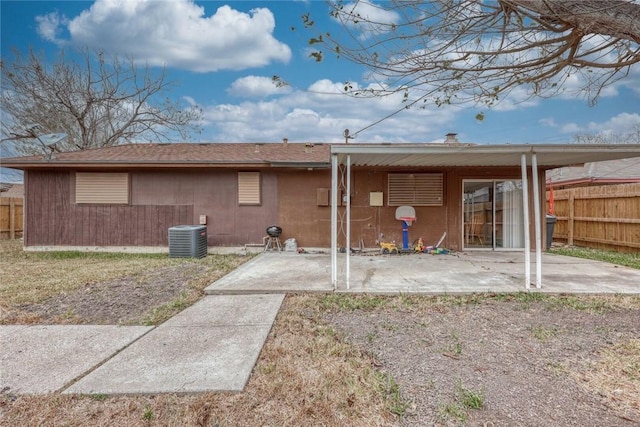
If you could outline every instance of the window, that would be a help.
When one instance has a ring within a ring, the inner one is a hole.
[[[129,173],[82,173],[78,172],[76,175],[76,204],[129,204]]]
[[[238,203],[242,205],[258,205],[261,203],[260,190],[260,172],[238,172]]]
[[[522,180],[463,180],[463,188],[464,248],[481,248],[492,249],[507,248],[511,249],[524,247],[523,200]]]
[[[394,174],[388,174],[388,206],[395,206],[409,205],[414,206],[443,206],[443,174],[439,173],[423,174]]]

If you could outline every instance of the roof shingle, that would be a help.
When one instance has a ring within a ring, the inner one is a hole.
[[[4,166],[35,164],[45,164],[49,165],[62,164],[68,165],[75,164],[99,163],[114,164],[207,164],[260,163],[270,164],[277,163],[313,164],[324,163],[328,166],[330,158],[330,144],[276,143],[174,143],[170,144],[142,143],[115,146],[74,152],[56,153],[49,160],[41,156],[28,156],[3,159]]]

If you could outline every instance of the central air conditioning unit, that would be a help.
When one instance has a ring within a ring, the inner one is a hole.
[[[198,225],[180,225],[168,228],[169,252],[169,256],[173,258],[182,257],[204,258],[207,254],[207,231],[206,226]]]

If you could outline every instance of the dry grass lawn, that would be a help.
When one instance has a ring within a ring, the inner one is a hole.
[[[442,379],[463,377],[464,368],[472,364],[484,367],[463,378],[459,390],[474,392],[461,387],[502,368],[493,362],[481,360],[492,350],[481,346],[483,338],[488,342],[497,329],[489,328],[484,336],[466,325],[498,321],[512,329],[510,341],[501,345],[515,352],[500,354],[501,360],[520,359],[517,352],[530,345],[538,350],[527,354],[531,365],[552,382],[543,384],[542,394],[569,393],[556,387],[564,383],[578,399],[604,405],[594,409],[592,425],[633,425],[640,422],[640,318],[640,296],[555,296],[521,293],[504,295],[418,296],[287,295],[244,392],[240,393],[171,394],[147,396],[70,396],[58,394],[25,397],[0,392],[0,425],[79,426],[256,426],[514,425],[564,425],[562,418],[535,418],[505,425],[505,414],[496,409],[513,383],[483,384],[479,389],[494,387],[476,395],[477,409],[457,402],[440,402],[439,409],[414,404],[422,397],[444,396],[452,390],[437,388],[441,381],[428,360],[445,361],[455,367],[442,373]],[[118,284],[117,291],[126,299],[126,289],[147,286],[155,271],[182,281],[185,276],[166,274],[172,270],[189,273],[185,286],[172,288],[176,294],[149,312],[145,306],[141,323],[156,324],[196,301],[207,284],[244,262],[247,258],[210,256],[203,260],[170,259],[165,255],[137,255],[26,253],[13,243],[0,242],[0,310],[10,313],[26,305],[44,305],[65,293],[81,303],[84,289]],[[530,396],[522,395],[522,401],[513,401],[513,416],[523,416],[520,408],[531,408]],[[567,341],[585,350],[581,358],[566,355]],[[415,375],[418,364],[426,373]],[[591,346],[595,338],[604,345]],[[81,316],[71,320],[82,322]]]
[[[126,254],[98,253],[84,254],[76,252],[26,252],[21,250],[21,241],[0,240],[0,264],[1,268],[0,299],[3,305],[15,305],[39,302],[57,294],[74,291],[83,286],[129,275],[134,275],[145,269],[150,269],[169,264],[182,262],[178,259],[169,259],[166,254]]]

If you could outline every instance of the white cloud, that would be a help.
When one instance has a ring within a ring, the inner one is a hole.
[[[569,123],[562,125],[560,128],[560,132],[566,134],[574,134],[579,133],[583,131],[583,128],[579,125],[575,123]]]
[[[272,78],[251,75],[253,76],[246,76],[235,80],[227,90],[230,95],[238,97],[255,98],[263,98],[271,95],[288,93],[292,90],[289,86],[279,87],[278,88]]]
[[[546,127],[557,128],[558,126],[559,125],[555,122],[554,118],[543,118],[538,121],[538,123],[541,125]]]
[[[48,14],[36,17],[35,19],[38,25],[37,27],[37,31],[40,36],[49,41],[57,41],[62,29],[62,27],[68,24],[68,19],[64,16],[56,12],[53,12]]]
[[[360,39],[364,40],[375,35],[390,31],[391,25],[396,24],[400,21],[400,16],[397,12],[387,9],[388,5],[384,6],[371,2],[361,0],[354,3],[346,3],[341,6],[341,11],[338,18],[334,17],[337,22],[343,21],[346,26],[360,33]]]
[[[400,15],[395,11],[387,9],[387,7],[379,5],[373,2],[365,1],[362,0],[354,3],[345,3],[341,10],[351,13],[352,16],[363,19],[367,21],[385,24],[391,24],[398,23],[400,19]],[[352,22],[351,21],[350,25],[358,25]]]
[[[564,124],[560,126],[560,132],[567,134],[590,133],[605,135],[612,134],[623,134],[629,132],[636,126],[640,126],[640,114],[636,113],[628,113],[624,112],[612,117],[607,120],[600,122],[596,122],[592,121],[581,125],[573,122]]]
[[[224,142],[239,141],[278,142],[285,137],[294,142],[310,141],[319,142],[344,142],[343,131],[348,128],[352,135],[386,116],[391,116],[378,124],[360,133],[353,142],[423,142],[435,139],[442,140],[443,129],[451,124],[457,112],[456,108],[402,109],[402,93],[384,98],[359,99],[344,95],[344,83],[323,79],[310,84],[306,90],[292,90],[268,100],[250,101],[204,106],[205,128],[213,130],[213,134],[203,134],[203,140]],[[252,76],[244,82],[265,82],[269,78]],[[236,80],[232,86],[239,87]],[[400,114],[391,115],[400,109]]]
[[[640,114],[636,113],[621,113],[602,123],[594,122],[588,123],[587,128],[588,131],[607,133],[624,133],[630,131],[635,126],[640,126]]]
[[[288,62],[291,57],[291,50],[287,45],[274,38],[275,19],[271,11],[265,8],[254,9],[247,13],[240,12],[226,5],[219,7],[213,16],[205,16],[203,7],[197,5],[191,0],[154,1],[150,0],[125,1],[121,0],[97,0],[92,6],[73,19],[69,19],[53,14],[38,17],[39,33],[49,40],[59,43],[105,50],[110,52],[133,56],[136,60],[146,62],[151,65],[172,67],[198,72],[209,72],[221,70],[237,70],[264,66],[274,61]],[[58,37],[63,26],[68,30],[70,39],[66,40]]]

